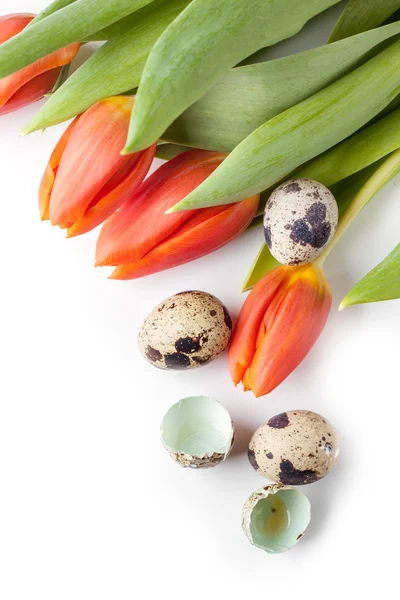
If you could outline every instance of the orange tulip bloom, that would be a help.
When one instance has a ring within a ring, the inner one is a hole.
[[[4,78],[0,79],[0,115],[8,113],[41,99],[47,93],[52,90],[60,74],[62,67],[72,61],[80,47],[80,43],[74,43],[43,58],[19,71]],[[20,32],[33,20],[35,14],[10,14],[0,18],[0,45]]]
[[[100,224],[119,208],[130,197],[146,176],[153,160],[157,144],[144,151],[122,157],[121,150],[125,145],[134,98],[121,96],[100,101],[74,120],[67,129],[56,146],[51,156],[41,183],[39,195],[39,206],[42,220],[50,220],[53,225],[68,229],[67,237],[76,236],[91,230]]]
[[[248,297],[242,309],[234,331],[229,352],[229,367],[232,379],[235,385],[242,381],[245,392],[251,390],[258,397],[268,394],[281,384],[302,361],[316,342],[326,323],[331,307],[332,299],[330,289],[320,268],[311,264],[298,267],[278,267],[266,275],[254,288]]]
[[[111,276],[112,279],[134,279],[174,267],[201,257],[223,246],[243,232],[255,215],[259,202],[258,195],[235,204],[182,212],[166,215],[166,211],[199,185],[221,164],[227,154],[199,150],[192,150],[184,153],[164,164],[148,178],[126,204],[104,224],[98,240],[96,256],[96,266],[117,266]]]

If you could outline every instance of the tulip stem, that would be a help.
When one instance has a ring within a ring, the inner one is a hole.
[[[330,242],[326,247],[323,252],[314,262],[317,266],[321,267],[337,243],[360,212],[364,208],[377,192],[381,190],[400,170],[400,149],[391,155],[376,171],[374,174],[360,190],[356,195],[341,218],[335,234]]]

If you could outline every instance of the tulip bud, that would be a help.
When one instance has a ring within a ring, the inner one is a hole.
[[[0,79],[0,115],[8,113],[41,99],[47,93],[52,90],[60,74],[62,67],[71,62],[79,50],[80,44],[74,43],[43,58],[21,70],[6,77]],[[0,17],[0,44],[20,33],[35,17],[31,14],[12,14]]]
[[[165,214],[167,210],[199,185],[219,166],[226,156],[225,154],[200,150],[193,150],[181,154],[162,166],[146,180],[128,202],[104,224],[98,240],[96,256],[96,265],[117,267],[111,275],[112,279],[133,279],[168,269],[196,259],[210,253],[226,244],[245,230],[255,215],[259,204],[259,196],[254,196],[239,203],[192,211],[185,211],[169,215]]]
[[[330,289],[320,268],[312,264],[308,264],[298,267],[279,267],[270,272],[254,286],[241,311],[233,335],[229,352],[229,367],[232,379],[236,386],[241,381],[245,391],[251,390],[258,397],[268,394],[281,384],[302,361],[316,342],[324,327],[330,311],[332,300]]]
[[[74,120],[67,129],[54,149],[42,180],[39,195],[39,206],[42,220],[50,219],[52,224],[68,230],[68,238],[91,230],[103,222],[125,202],[142,182],[147,174],[155,154],[156,144],[144,151],[125,156],[120,155],[126,139],[134,98],[119,96],[100,101]]]

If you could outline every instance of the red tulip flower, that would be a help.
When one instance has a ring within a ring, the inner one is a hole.
[[[268,394],[283,382],[288,376],[303,360],[316,342],[326,323],[331,307],[332,299],[330,289],[320,268],[311,264],[298,267],[278,267],[261,279],[249,295],[240,313],[233,335],[229,352],[229,367],[232,379],[236,386],[241,381],[245,391],[251,390],[258,397]]]
[[[74,43],[43,58],[19,71],[4,78],[0,79],[0,115],[8,113],[39,100],[47,93],[52,90],[60,74],[62,67],[72,61],[80,47],[80,43]],[[29,14],[13,14],[0,17],[0,44],[17,35],[34,19],[35,15]]]
[[[67,236],[72,237],[89,231],[103,222],[131,197],[148,173],[156,150],[156,144],[141,152],[122,156],[121,151],[125,145],[134,98],[119,96],[100,101],[74,120],[67,129],[56,146],[51,156],[42,180],[39,195],[39,206],[42,220],[50,220],[52,224],[68,230]]]
[[[194,150],[183,153],[163,165],[145,181],[127,203],[104,224],[97,242],[96,265],[117,267],[111,275],[111,279],[133,279],[165,270],[201,257],[225,245],[245,230],[255,215],[259,204],[259,196],[254,196],[235,204],[180,212],[167,215],[166,211],[173,206],[204,181],[224,160],[226,154],[201,150]]]

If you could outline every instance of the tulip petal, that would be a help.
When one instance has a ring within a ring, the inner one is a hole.
[[[133,103],[133,97],[121,97],[107,99],[98,103],[82,114],[73,130],[68,143],[61,157],[51,195],[50,210],[50,218],[53,223],[62,227],[82,220],[87,210],[99,193],[115,174],[121,170],[132,158],[128,156],[121,156],[120,151],[123,146],[129,122],[129,118]]]
[[[134,279],[165,270],[192,261],[208,254],[227,244],[245,230],[255,214],[259,203],[259,197],[255,196],[245,200],[236,207],[235,205],[221,206],[197,212],[190,218],[169,238],[155,247],[141,259],[117,266],[110,279],[117,279],[121,280]]]
[[[19,33],[34,19],[36,15],[32,13],[16,13],[14,14],[5,15],[0,17],[0,45]]]
[[[162,166],[146,180],[137,192],[127,203],[104,224],[98,240],[96,254],[96,265],[107,266],[114,266],[141,260],[154,248],[168,239],[187,221],[191,218],[195,211],[190,211],[169,215],[165,214],[166,210],[175,203],[177,198],[185,197],[189,190],[193,190],[213,172],[225,158],[226,154],[199,150],[193,150],[182,154]]]
[[[73,43],[65,48],[61,49],[29,66],[15,73],[4,78],[0,79],[0,108],[4,107],[20,89],[27,85],[30,81],[42,75],[47,72],[57,69],[71,62],[77,53],[80,47],[80,43]],[[36,83],[36,93],[33,101],[38,100],[51,90],[57,78],[53,73],[51,78],[42,77]],[[29,98],[26,103],[29,103]]]
[[[332,299],[321,270],[309,265],[307,269],[289,287],[283,286],[282,290],[277,292],[267,311],[264,323],[266,332],[253,358],[249,372],[249,385],[256,397],[262,396],[271,392],[286,379],[291,372],[300,364],[316,342],[324,327],[330,312]],[[307,276],[313,275],[312,280]]]
[[[257,349],[257,345],[260,341],[258,337],[260,329],[262,325],[264,316],[275,295],[279,289],[286,281],[286,268],[277,268],[272,271],[265,277],[259,281],[247,298],[240,313],[239,317],[234,330],[229,351],[229,368],[234,385],[237,386],[242,380],[245,385],[245,389],[250,389],[248,381],[244,379],[247,371],[251,365],[253,359]]]
[[[67,238],[83,234],[93,229],[102,223],[130,198],[136,189],[144,180],[151,166],[157,146],[155,143],[153,146],[143,152],[131,156],[132,158],[117,176],[112,178],[106,185],[104,189],[99,193],[100,199],[95,198],[93,205],[85,214],[82,220],[75,223],[69,228]],[[121,177],[121,174],[126,175]]]
[[[50,199],[56,175],[60,162],[62,156],[76,126],[80,118],[78,115],[74,120],[67,128],[57,144],[51,155],[40,185],[39,194],[39,205],[40,215],[42,220],[49,220],[50,216],[49,215]]]
[[[53,88],[59,77],[62,67],[59,67],[45,72],[29,81],[15,92],[0,109],[0,115],[4,115],[15,111],[39,100],[42,99],[45,93]]]

